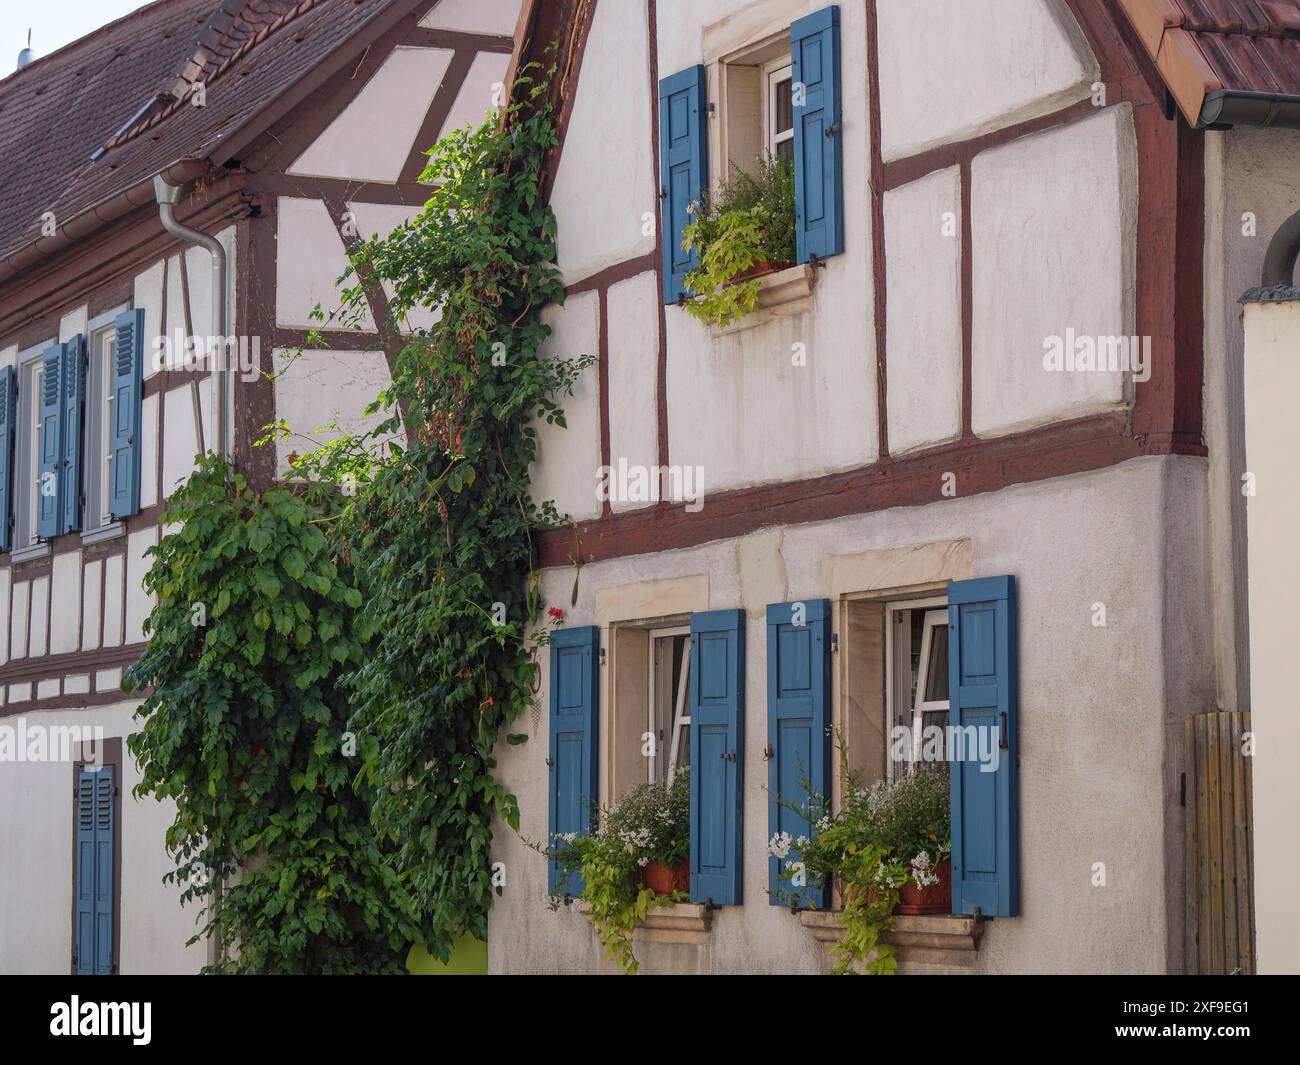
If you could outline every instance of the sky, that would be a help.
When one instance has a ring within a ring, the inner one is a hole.
[[[32,46],[38,57],[47,55],[102,26],[148,4],[151,0],[39,0],[33,3],[20,4],[12,0],[0,2],[0,77],[6,76],[15,70],[19,53],[26,45],[28,27],[32,29]]]

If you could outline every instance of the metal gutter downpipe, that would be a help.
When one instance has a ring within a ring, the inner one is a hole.
[[[1293,286],[1295,265],[1300,253],[1300,211],[1289,217],[1278,229],[1268,245],[1261,276],[1261,287]]]
[[[172,236],[208,251],[212,260],[212,337],[218,341],[216,352],[207,352],[210,358],[214,356],[213,377],[215,452],[229,458],[227,415],[229,409],[228,364],[231,354],[226,321],[227,263],[225,249],[216,238],[180,223],[176,217],[176,206],[181,197],[182,187],[170,183],[161,174],[154,177],[154,188],[163,227]]]

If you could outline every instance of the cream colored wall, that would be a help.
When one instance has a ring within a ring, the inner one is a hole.
[[[743,906],[719,910],[706,948],[658,944],[639,955],[647,972],[816,972],[821,964],[814,940],[787,911],[767,902],[766,685],[764,612],[769,603],[846,592],[851,585],[913,586],[956,577],[1014,574],[1019,589],[1022,917],[992,921],[979,952],[979,972],[1162,972],[1181,956],[1180,917],[1160,887],[1181,873],[1181,822],[1172,823],[1167,803],[1177,804],[1172,727],[1214,684],[1204,648],[1208,642],[1204,545],[1178,530],[1204,525],[1204,462],[1188,458],[1150,458],[1091,473],[917,507],[763,531],[686,550],[616,559],[583,567],[576,606],[570,608],[571,570],[550,570],[543,577],[543,597],[569,611],[565,625],[608,624],[615,614],[700,609],[705,585],[708,609],[743,607],[747,615]],[[489,961],[493,972],[608,972],[588,921],[572,908],[547,912],[545,861],[500,823],[495,828],[494,859],[506,863],[507,888],[490,913]],[[539,725],[522,746],[498,745],[502,780],[520,799],[522,837],[542,841],[547,832],[547,689],[543,684]],[[1173,690],[1157,665],[1167,659],[1187,687]],[[1093,862],[1106,863],[1108,887],[1092,887]],[[1106,627],[1091,623],[1096,602],[1108,604]],[[1172,621],[1166,595],[1176,594],[1184,615]]]
[[[342,112],[289,168],[289,173],[363,181],[393,182],[398,179],[424,118],[438,90],[454,52],[450,50],[399,46],[387,57],[374,76],[360,90]]]
[[[1300,300],[1280,303],[1247,303],[1244,315],[1245,458],[1255,494],[1246,499],[1249,552],[1250,695],[1251,723],[1256,739],[1253,769],[1255,914],[1259,973],[1300,973],[1300,914],[1296,886],[1300,878],[1300,860],[1297,856],[1295,818],[1300,802],[1300,781],[1295,772],[1296,751],[1300,751],[1300,719],[1296,712],[1296,694],[1300,689],[1300,660],[1295,653],[1295,594],[1300,582],[1296,545],[1300,538],[1300,482],[1295,469],[1296,454],[1300,454],[1300,422],[1295,417],[1294,398],[1300,391]]]
[[[28,975],[68,973],[72,943],[73,768],[69,762],[0,762],[0,853],[7,855],[0,868],[0,973]],[[186,941],[197,931],[195,906],[181,907],[180,889],[162,884],[162,876],[174,866],[163,845],[165,829],[175,814],[171,803],[133,797],[130,793],[141,777],[123,742],[125,771],[119,774],[122,815],[118,830],[121,840],[120,970],[123,975],[196,973],[207,961],[204,944],[186,947]],[[42,712],[27,716],[28,725],[101,727],[105,738],[124,737],[138,727],[133,721],[134,701],[110,705]],[[0,725],[16,727],[17,717],[0,718]]]
[[[1063,0],[949,0],[882,0],[877,4],[880,37],[882,146],[886,160],[905,157],[938,145],[992,131],[1057,110],[1090,95],[1100,70]]]

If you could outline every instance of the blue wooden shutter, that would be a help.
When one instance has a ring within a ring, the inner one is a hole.
[[[549,837],[552,844],[560,833],[586,834],[591,828],[598,796],[599,628],[591,627],[556,630],[552,639],[550,658],[549,814]],[[582,890],[582,879],[575,873],[562,883],[557,863],[551,860],[548,880],[550,894],[578,896]]]
[[[116,829],[114,814],[115,771],[113,766],[103,766],[94,774],[95,802],[94,921],[95,929],[94,972],[97,976],[112,974],[113,941],[114,867],[114,837]]]
[[[953,886],[953,912],[970,915],[977,907],[985,916],[1016,916],[1019,902],[1018,836],[1017,639],[1015,578],[1004,576],[951,583],[948,590],[950,637],[950,726],[988,730],[999,756],[996,772],[984,772],[968,738],[963,744],[963,757],[950,765]]]
[[[831,783],[830,695],[831,663],[829,629],[830,601],[822,599],[768,606],[767,613],[768,715],[768,744],[769,836],[785,831],[795,838],[815,835],[811,823],[790,806],[802,808],[810,793],[829,798]],[[789,877],[781,879],[782,861],[773,855],[769,859],[769,902],[773,905],[786,905],[781,896],[801,896],[820,909],[830,905],[828,885],[813,881],[800,891]],[[799,856],[795,847],[786,861],[798,861]]]
[[[661,229],[663,248],[663,298],[665,303],[675,303],[684,292],[684,276],[698,265],[698,253],[687,253],[682,248],[683,233],[691,218],[688,209],[692,203],[699,200],[708,182],[707,144],[707,81],[705,67],[698,65],[661,80],[659,86],[659,116],[662,214]]]
[[[35,399],[39,406],[40,437],[39,442],[37,500],[37,531],[40,538],[50,539],[60,535],[63,457],[61,383],[64,347],[57,345],[46,350],[43,356],[43,374],[40,394]]]
[[[94,974],[95,949],[95,780],[97,773],[78,768],[76,798],[76,828],[75,911],[76,915],[75,944],[76,973],[86,975]]]
[[[110,504],[113,519],[123,519],[138,513],[140,508],[141,456],[140,438],[143,373],[143,309],[136,309],[117,315],[112,374],[111,483]]]
[[[86,342],[84,336],[79,335],[63,346],[61,415],[63,459],[62,464],[60,500],[61,511],[60,532],[68,532],[80,530],[82,508],[84,415],[86,368]]]
[[[691,619],[690,830],[691,901],[739,905],[742,901],[742,821],[744,693],[744,612],[737,609],[694,614]]]
[[[0,551],[10,550],[12,543],[11,484],[13,473],[13,450],[16,418],[15,414],[17,393],[17,373],[14,367],[0,368]]]
[[[795,93],[794,141],[797,261],[808,262],[813,256],[824,258],[843,252],[843,178],[839,14],[839,6],[830,6],[794,22],[791,27],[792,81]]]

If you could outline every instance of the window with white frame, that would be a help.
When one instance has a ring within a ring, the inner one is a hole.
[[[39,457],[41,432],[39,395],[43,381],[43,352],[55,342],[51,340],[20,353],[18,364],[18,397],[12,486],[13,534],[11,541],[13,553],[18,557],[40,546],[37,524],[37,504],[40,485]]]
[[[793,163],[794,151],[794,115],[792,89],[793,73],[789,34],[779,34],[734,53],[720,62],[718,74],[721,91],[721,121],[718,125],[718,154],[713,162],[715,179],[730,181],[737,170],[754,174],[759,159],[775,157]]]
[[[691,647],[689,626],[650,630],[649,639],[651,647],[648,698],[648,730],[655,740],[649,747],[647,776],[650,783],[670,782],[678,769],[689,764],[690,721],[689,698],[689,676]]]
[[[949,704],[948,643],[948,614],[946,597],[888,603],[886,622],[886,689],[892,727],[905,726],[910,733],[911,749],[908,756],[890,759],[891,776],[895,778],[908,770],[908,763],[936,772],[946,773],[946,761],[925,758],[926,730],[936,726],[941,729],[947,724]]]
[[[86,382],[86,430],[84,441],[83,475],[84,479],[82,532],[89,533],[117,527],[111,512],[112,456],[111,438],[113,394],[113,362],[116,333],[114,322],[116,311],[92,322],[88,350],[88,366]]]
[[[787,55],[764,65],[764,77],[763,122],[766,152],[768,156],[794,162],[794,119],[792,89],[792,65]]]

